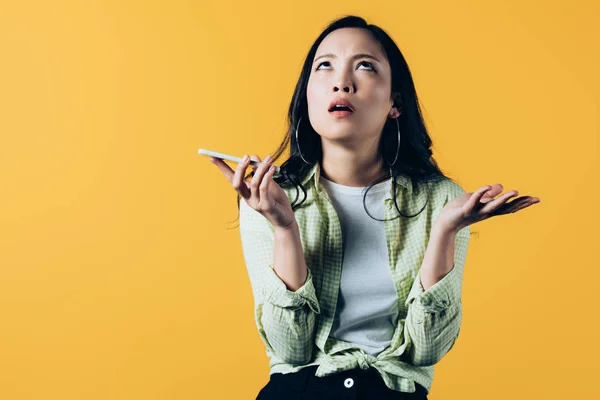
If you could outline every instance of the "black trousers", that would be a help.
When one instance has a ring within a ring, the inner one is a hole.
[[[270,381],[260,390],[256,400],[270,400],[274,399],[281,400],[316,400],[367,399],[384,400],[388,399],[417,400],[427,400],[427,390],[415,381],[416,391],[413,393],[395,391],[387,387],[381,377],[375,369],[371,368],[367,370],[357,369],[349,370],[324,377],[314,376],[318,366],[308,366],[295,373],[285,374],[277,373],[270,375]]]

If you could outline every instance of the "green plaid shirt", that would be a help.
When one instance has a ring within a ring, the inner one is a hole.
[[[415,392],[414,380],[430,391],[434,374],[433,366],[452,348],[459,334],[462,316],[461,290],[470,230],[469,225],[456,234],[453,269],[425,292],[420,282],[419,272],[428,243],[433,224],[446,203],[465,192],[460,186],[446,178],[440,178],[428,184],[429,200],[426,207],[418,217],[408,218],[398,216],[392,197],[392,188],[385,200],[385,219],[398,218],[384,222],[389,262],[396,290],[399,311],[397,325],[391,344],[376,357],[368,354],[354,344],[329,337],[335,314],[343,260],[341,228],[336,211],[325,189],[319,182],[320,164],[316,163],[302,182],[307,192],[307,199],[295,212],[308,271],[307,281],[296,291],[289,291],[273,270],[274,229],[267,219],[240,200],[240,232],[243,253],[253,293],[256,324],[270,361],[270,373],[291,373],[311,365],[319,365],[315,376],[325,376],[349,369],[374,367],[379,372],[388,387],[396,391]],[[397,179],[397,207],[406,215],[413,215],[423,207],[427,196],[424,189],[413,193],[409,178],[400,175]],[[295,188],[284,188],[290,200],[294,200],[296,193]]]

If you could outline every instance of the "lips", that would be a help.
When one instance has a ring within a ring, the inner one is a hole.
[[[331,112],[339,111],[354,112],[354,107],[349,101],[345,99],[340,97],[335,99],[329,104],[328,111]]]

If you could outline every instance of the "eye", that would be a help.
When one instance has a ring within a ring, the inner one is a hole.
[[[365,65],[370,68],[369,70],[375,72],[376,72],[376,70],[373,65],[369,62],[365,61],[361,61],[358,65]],[[329,61],[323,61],[325,62],[321,62],[317,67],[316,70],[320,69],[321,66],[325,64],[330,64]]]
[[[362,61],[358,64],[361,65],[366,65],[371,69],[369,70],[376,71],[372,64],[366,61]]]
[[[320,66],[327,63],[328,64],[330,63],[327,61],[324,62],[322,62],[317,66],[316,70],[318,70]]]

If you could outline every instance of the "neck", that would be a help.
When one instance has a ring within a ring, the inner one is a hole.
[[[321,175],[325,178],[335,183],[346,186],[357,187],[365,187],[371,184],[372,182],[388,173],[385,165],[382,159],[378,158],[376,148],[372,151],[364,151],[367,149],[352,150],[340,147],[334,148],[323,146],[323,157],[321,163]]]

